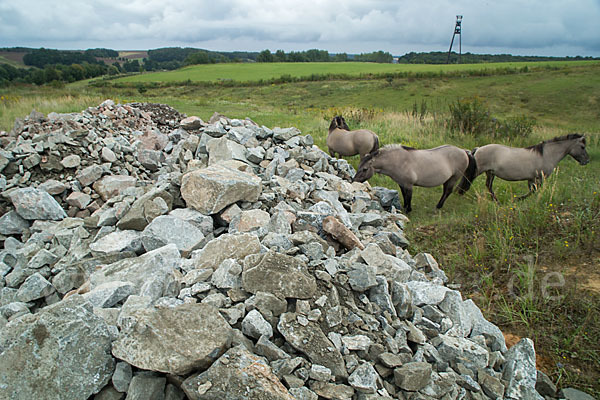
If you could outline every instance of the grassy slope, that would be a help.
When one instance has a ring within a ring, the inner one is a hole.
[[[80,85],[73,89],[32,88],[12,88],[0,93],[6,100],[0,100],[0,129],[9,130],[15,117],[26,116],[33,107],[45,113],[52,111],[78,111],[108,98],[120,101],[148,101],[166,103],[189,115],[197,115],[206,120],[216,111],[233,118],[249,117],[266,126],[296,126],[313,136],[317,144],[323,149],[328,124],[334,114],[343,113],[352,128],[364,127],[377,131],[383,143],[399,142],[423,148],[451,142],[467,149],[489,142],[491,138],[474,138],[448,132],[444,126],[449,104],[463,97],[478,96],[489,108],[493,116],[501,118],[525,114],[537,118],[538,126],[531,137],[511,140],[510,144],[524,146],[558,135],[577,131],[587,134],[591,163],[580,167],[571,158],[561,161],[559,170],[537,194],[522,202],[515,201],[512,196],[526,191],[526,183],[496,181],[495,188],[501,204],[490,202],[481,176],[464,198],[452,194],[441,211],[434,209],[442,188],[416,188],[413,198],[413,211],[407,233],[412,243],[410,252],[426,251],[432,253],[452,280],[461,284],[463,295],[474,299],[488,318],[502,327],[503,331],[534,338],[541,368],[562,386],[573,385],[591,393],[600,394],[600,356],[597,339],[600,335],[599,291],[588,291],[589,287],[600,283],[600,198],[598,180],[600,173],[600,108],[600,63],[573,63],[558,69],[544,69],[511,75],[392,79],[302,82],[279,85],[223,87],[169,86],[140,92],[134,88],[85,88]],[[552,291],[557,297],[543,296],[541,285],[551,272],[565,278],[564,285]],[[398,188],[389,178],[374,176],[369,183]],[[423,123],[409,115],[413,107],[421,108],[427,106]],[[312,71],[321,73],[323,65],[317,64]]]
[[[487,70],[492,70],[512,68],[556,66],[571,65],[588,65],[597,61],[575,61],[571,62],[554,61],[550,62],[527,62],[517,63],[432,65],[404,64],[352,63],[256,63],[234,64],[211,64],[190,66],[175,71],[155,72],[126,77],[117,80],[123,82],[182,82],[188,79],[192,82],[230,80],[241,82],[247,82],[277,78],[283,75],[289,75],[293,77],[307,77],[313,74],[325,75],[330,74],[345,74],[350,75],[396,73],[408,72],[415,73],[450,73],[458,71]]]

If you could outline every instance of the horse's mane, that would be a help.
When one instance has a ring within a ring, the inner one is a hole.
[[[531,146],[525,148],[533,151],[543,155],[543,150],[545,145],[549,143],[558,142],[569,140],[574,140],[582,138],[585,145],[585,137],[580,134],[575,133],[573,134],[569,134],[552,138]]]
[[[350,129],[349,127],[343,118],[344,117],[338,116],[337,116],[332,119],[332,120],[329,127],[329,131],[331,131],[337,128],[344,130],[350,131]],[[341,120],[341,125],[338,125],[337,123],[337,119],[340,118]]]
[[[400,148],[408,151],[417,150],[416,148],[403,145],[399,144],[388,144],[381,148],[383,150],[391,150]]]

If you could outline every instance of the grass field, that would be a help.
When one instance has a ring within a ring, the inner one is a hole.
[[[142,101],[166,103],[185,113],[207,119],[216,111],[233,118],[250,118],[269,127],[295,126],[314,137],[317,145],[324,150],[328,124],[334,115],[343,114],[352,129],[367,128],[377,132],[382,143],[401,143],[420,148],[428,148],[447,143],[470,149],[492,141],[518,146],[527,146],[555,136],[576,132],[586,134],[591,163],[582,167],[570,158],[564,159],[538,192],[526,200],[517,202],[514,196],[527,191],[527,183],[495,181],[499,204],[490,201],[481,176],[463,197],[452,194],[441,211],[435,209],[442,188],[415,188],[412,211],[407,229],[411,254],[421,251],[432,253],[453,283],[460,283],[463,296],[474,300],[487,318],[499,325],[508,337],[532,337],[536,345],[539,367],[561,387],[573,386],[599,397],[600,390],[600,183],[600,62],[568,62],[549,65],[512,66],[509,71],[503,63],[472,66],[421,66],[361,64],[228,64],[203,66],[167,73],[177,84],[161,85],[158,74],[146,74],[124,78],[141,80],[129,86],[110,81],[100,88],[79,84],[62,88],[15,87],[0,89],[0,130],[10,130],[15,118],[28,115],[32,108],[45,113],[79,111],[109,98],[119,102]],[[477,99],[492,117],[502,120],[524,116],[536,120],[530,136],[505,137],[477,136],[451,131],[448,127],[449,107],[460,99]],[[345,79],[317,80],[260,85],[255,83],[283,74],[299,76],[355,74]],[[360,76],[376,68],[406,68],[407,76]],[[229,85],[196,85],[186,79],[232,79]],[[369,182],[374,186],[398,187],[389,178],[376,175]],[[487,68],[486,74],[470,74],[471,68]],[[454,68],[454,74],[439,74],[440,68]],[[357,68],[352,73],[341,68]],[[251,79],[255,84],[240,83]],[[357,157],[350,162],[357,166]]]
[[[137,83],[158,82],[216,82],[220,81],[253,82],[278,78],[287,75],[294,78],[307,78],[313,75],[361,76],[387,74],[401,74],[405,73],[418,74],[440,74],[467,73],[471,71],[486,71],[511,70],[525,68],[558,68],[566,66],[597,64],[597,61],[576,61],[570,62],[552,61],[550,62],[529,62],[511,63],[430,65],[398,64],[358,63],[257,63],[231,64],[212,64],[189,66],[175,71],[155,72],[121,78],[116,81]]]

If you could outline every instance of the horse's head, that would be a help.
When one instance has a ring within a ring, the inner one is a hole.
[[[335,116],[330,124],[329,131],[331,131],[337,128],[340,129],[349,131],[350,130],[346,122],[342,116]]]
[[[369,153],[361,160],[356,173],[351,182],[365,182],[373,176],[374,172],[373,161],[373,157],[377,153]]]
[[[571,156],[582,165],[586,165],[591,160],[586,150],[586,142],[585,137],[581,135],[576,135],[573,142],[569,148],[568,154]]]

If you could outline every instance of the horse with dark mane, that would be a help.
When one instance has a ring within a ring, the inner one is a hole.
[[[353,156],[358,154],[361,158],[368,153],[376,151],[379,147],[379,141],[378,137],[374,132],[365,129],[355,130],[351,130],[342,116],[335,116],[331,122],[326,142],[330,155],[334,158],[336,153],[340,156]]]
[[[497,144],[489,144],[472,150],[476,163],[476,169],[465,177],[460,185],[463,191],[468,190],[473,180],[482,173],[486,173],[486,185],[493,199],[498,201],[493,189],[493,181],[496,176],[507,181],[519,181],[524,180],[528,181],[529,192],[520,198],[525,198],[535,191],[542,180],[550,175],[562,159],[568,155],[572,157],[582,165],[587,164],[590,159],[586,149],[586,141],[584,136],[580,134],[571,134],[550,139],[526,148],[518,148]]]
[[[372,177],[374,173],[380,173],[391,177],[400,187],[404,201],[404,208],[407,213],[412,210],[411,203],[413,186],[432,187],[443,185],[443,193],[436,207],[441,208],[455,186],[461,178],[475,168],[475,162],[469,151],[450,145],[445,145],[430,149],[421,150],[399,145],[389,145],[365,156],[361,161],[353,181],[363,182]]]

